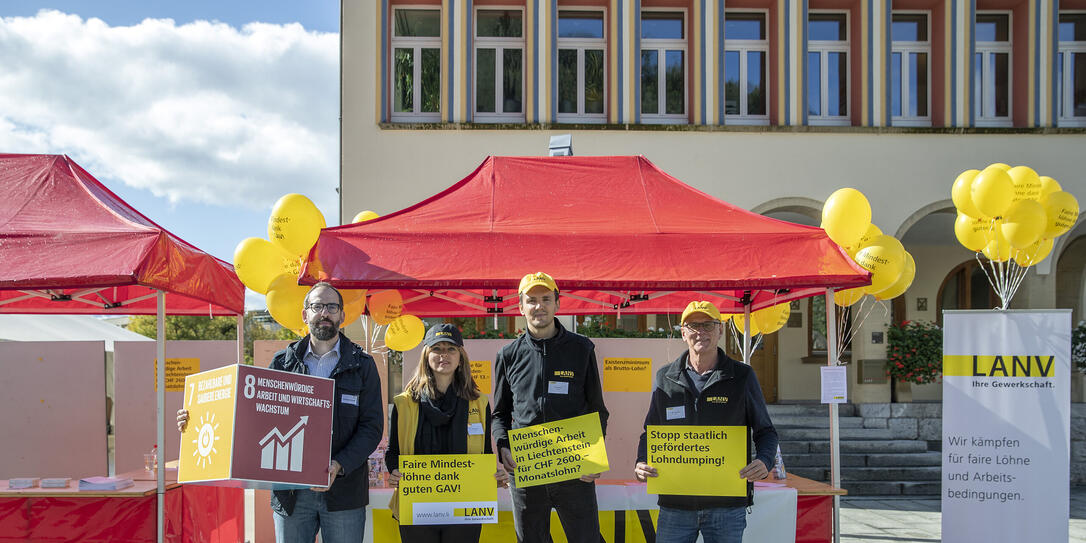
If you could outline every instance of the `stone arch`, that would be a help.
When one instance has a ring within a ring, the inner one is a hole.
[[[894,234],[894,237],[900,239],[914,226],[926,217],[935,213],[950,211],[956,211],[953,202],[949,199],[934,202],[919,209],[910,215],[899,225]],[[950,235],[951,242],[953,239],[953,231]]]
[[[781,197],[765,202],[754,207],[750,211],[762,215],[764,215],[775,212],[788,212],[803,215],[814,220],[817,225],[821,220],[821,210],[823,206],[823,202],[809,198],[803,197]]]

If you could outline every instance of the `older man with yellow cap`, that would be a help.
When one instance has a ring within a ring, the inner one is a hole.
[[[515,473],[516,466],[510,450],[508,430],[594,413],[599,413],[601,427],[606,431],[608,412],[605,406],[593,343],[588,338],[566,330],[555,317],[559,304],[558,286],[547,273],[538,272],[526,275],[521,281],[518,290],[520,311],[527,321],[527,331],[498,352],[494,367],[493,433],[503,464],[510,473]],[[522,488],[511,485],[515,531],[519,542],[550,542],[551,509],[557,509],[567,540],[572,543],[597,543],[601,540],[594,482],[599,473],[573,480]]]
[[[645,425],[701,425],[746,426],[755,444],[755,458],[738,472],[739,477],[748,480],[746,497],[667,495],[659,495],[658,541],[694,543],[700,532],[706,543],[741,543],[746,523],[746,508],[753,504],[752,481],[765,478],[774,461],[778,437],[769,416],[755,373],[750,367],[727,356],[717,345],[724,330],[718,309],[709,301],[694,301],[687,306],[681,317],[682,336],[689,350],[658,371]],[[647,463],[647,434],[642,432],[634,474],[641,481],[658,476],[657,470]],[[748,461],[750,458],[749,439],[745,439]]]

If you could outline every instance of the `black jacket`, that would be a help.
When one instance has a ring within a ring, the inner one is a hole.
[[[376,448],[383,434],[383,409],[381,403],[381,384],[374,360],[358,346],[341,333],[339,337],[339,360],[330,377],[335,380],[331,450],[331,457],[342,465],[343,475],[335,479],[330,489],[324,494],[329,511],[357,509],[368,505],[368,457]],[[304,374],[310,373],[303,361],[310,341],[308,335],[276,353],[269,368]],[[292,513],[297,499],[295,490],[278,490],[272,492],[271,503],[273,510],[288,516]],[[344,394],[357,397],[358,405],[343,402]]]
[[[755,444],[755,458],[762,461],[768,469],[772,469],[779,438],[768,414],[764,399],[754,371],[748,366],[732,359],[718,348],[718,361],[700,395],[683,373],[688,364],[689,353],[685,352],[676,360],[660,369],[656,376],[656,384],[644,425],[702,425],[747,426]],[[747,497],[659,495],[658,502],[660,506],[689,510],[717,507],[744,507],[752,504],[752,483],[747,482]],[[637,462],[647,462],[647,433],[643,430],[638,445]],[[684,406],[684,417],[668,420],[666,414],[667,407]],[[748,438],[746,446],[748,463],[751,455]]]
[[[605,406],[593,343],[587,337],[565,330],[556,319],[557,334],[545,340],[533,340],[527,331],[498,352],[494,367],[495,382],[492,432],[498,449],[509,447],[508,430],[579,416],[594,412],[599,413],[601,427],[605,434],[609,414]],[[567,394],[547,393],[552,381],[567,389]]]

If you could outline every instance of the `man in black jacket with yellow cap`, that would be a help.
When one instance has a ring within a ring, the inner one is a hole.
[[[756,449],[755,458],[738,472],[738,476],[747,480],[747,495],[743,497],[660,495],[658,499],[660,511],[657,526],[657,541],[694,543],[700,531],[706,543],[741,543],[746,523],[746,508],[752,504],[752,482],[766,477],[773,464],[779,439],[770,419],[755,373],[750,367],[727,356],[717,345],[724,330],[717,307],[706,301],[694,301],[687,306],[681,317],[683,339],[688,345],[688,351],[658,371],[645,425],[699,425],[746,426],[752,434]],[[658,476],[657,470],[647,463],[647,433],[642,432],[634,474],[639,481]]]

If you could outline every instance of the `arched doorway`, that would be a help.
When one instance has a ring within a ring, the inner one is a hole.
[[[942,323],[942,314],[943,310],[964,309],[990,309],[999,305],[1000,301],[990,284],[984,269],[977,260],[973,259],[958,265],[949,272],[940,287],[938,295],[938,305],[936,313],[936,321],[941,327]]]

